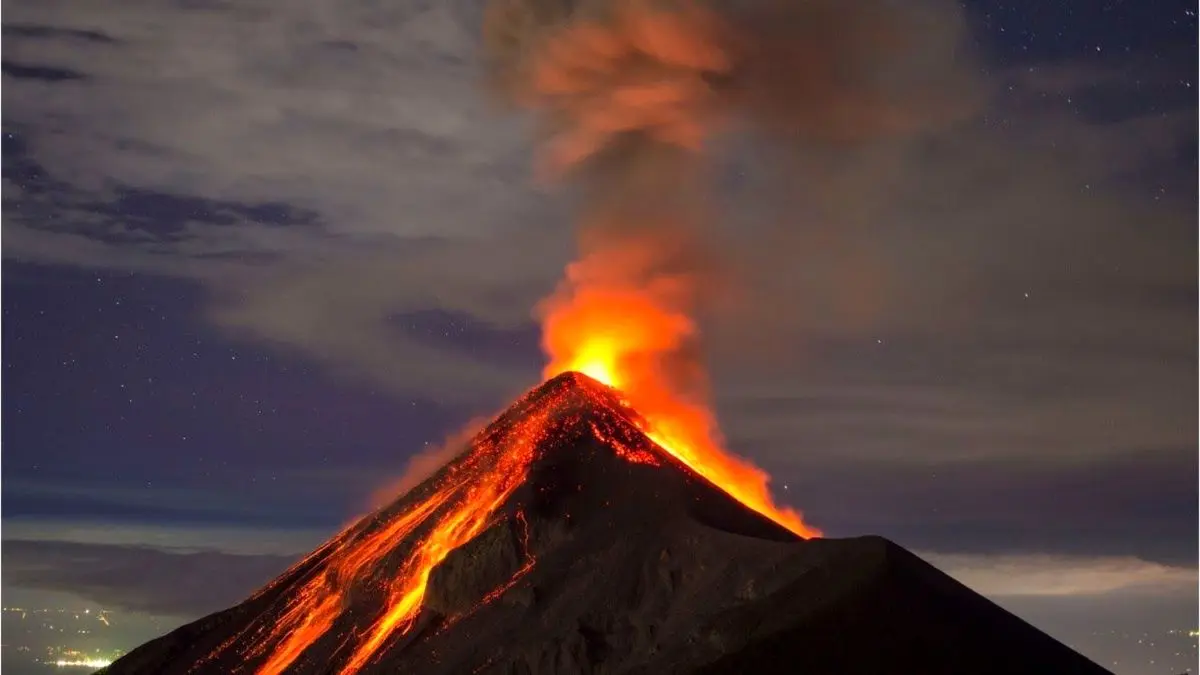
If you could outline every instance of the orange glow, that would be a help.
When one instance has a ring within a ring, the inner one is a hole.
[[[362,669],[389,640],[409,632],[420,611],[431,572],[452,551],[472,539],[493,523],[493,514],[524,481],[538,445],[545,441],[550,417],[557,412],[558,401],[551,401],[498,436],[480,438],[468,454],[453,465],[432,494],[402,514],[381,517],[382,522],[357,532],[353,527],[322,549],[331,548],[326,566],[294,590],[282,615],[253,639],[242,657],[251,659],[268,653],[266,661],[257,670],[258,675],[277,675],[287,670],[311,644],[329,632],[341,615],[352,586],[373,578],[400,544],[412,543],[397,571],[382,582],[386,598],[382,611],[365,629],[349,636],[350,654],[337,672],[350,675]],[[520,579],[535,564],[528,550],[526,566],[507,585],[493,591],[485,601],[498,597]],[[524,515],[517,515],[524,528]]]
[[[343,540],[338,546],[325,569],[298,589],[284,614],[272,627],[267,637],[248,652],[247,656],[258,655],[269,645],[274,645],[269,658],[257,671],[259,675],[277,675],[285,671],[311,643],[328,631],[340,613],[350,582],[366,577],[398,541],[407,536],[433,512],[446,503],[453,492],[453,488],[438,493],[380,529],[362,537]]]
[[[591,436],[627,462],[656,466],[666,459],[655,446],[638,439],[636,426],[665,450],[736,498],[806,537],[816,533],[794,512],[774,507],[766,490],[767,476],[755,467],[722,452],[713,440],[715,428],[708,410],[677,395],[646,361],[630,357],[640,350],[643,356],[672,351],[694,329],[686,316],[669,312],[651,294],[621,288],[577,294],[547,314],[546,339],[559,350],[546,375],[576,369],[607,385],[625,385],[624,390],[606,390],[579,378],[573,385],[548,390],[542,399],[524,398],[514,406],[516,413],[480,433],[463,456],[452,461],[420,498],[398,513],[384,513],[349,527],[290,571],[298,575],[307,564],[311,569],[294,582],[281,607],[216,649],[211,658],[238,642],[242,659],[260,661],[257,675],[279,675],[294,666],[309,647],[339,626],[341,646],[332,672],[354,675],[416,625],[433,569],[451,553],[497,522],[496,514],[525,481],[540,448],[551,442],[565,442],[579,432]],[[506,593],[536,565],[523,512],[510,514],[521,528],[525,562],[510,579],[482,597],[468,615]],[[382,606],[363,624],[345,626],[345,611],[356,588],[377,587],[383,598]],[[579,349],[572,350],[573,335],[580,335]],[[255,595],[264,598],[274,584]],[[444,617],[450,623],[463,617]]]
[[[629,405],[645,419],[644,433],[687,466],[738,500],[803,537],[819,536],[821,532],[804,522],[799,511],[775,505],[768,488],[769,476],[756,466],[723,450],[714,414],[694,392],[683,392],[670,371],[695,335],[696,326],[687,313],[686,279],[660,278],[646,282],[634,274],[623,274],[645,254],[633,241],[627,250],[609,249],[595,252],[567,269],[567,279],[557,294],[542,305],[543,347],[549,359],[543,374],[547,379],[565,371],[578,371],[621,391]],[[699,367],[694,359],[681,365],[694,371]]]
[[[392,583],[388,594],[387,609],[368,631],[367,636],[356,648],[340,672],[344,675],[350,675],[359,671],[389,638],[398,632],[401,636],[411,628],[421,607],[430,573],[450,552],[474,538],[488,526],[492,515],[524,480],[537,446],[543,439],[548,413],[544,410],[538,414],[523,420],[515,432],[510,445],[494,458],[496,464],[485,479],[474,482],[464,490],[461,498],[417,545],[416,549]]]

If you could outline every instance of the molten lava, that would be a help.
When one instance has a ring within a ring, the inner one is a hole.
[[[488,458],[494,464],[483,479],[464,486],[454,507],[447,510],[417,546],[388,588],[387,610],[368,631],[366,638],[357,645],[341,671],[345,675],[357,672],[395,632],[406,633],[412,626],[421,605],[432,569],[452,551],[475,537],[485,529],[495,511],[524,480],[529,466],[535,457],[535,449],[542,442],[552,409],[544,408],[520,423],[507,444]]]
[[[546,379],[567,371],[578,371],[622,392],[628,405],[639,413],[645,422],[644,433],[669,453],[739,501],[803,537],[820,536],[820,531],[806,524],[798,511],[775,505],[768,487],[769,475],[751,463],[723,451],[714,414],[694,392],[683,391],[671,366],[679,367],[679,354],[686,354],[687,343],[694,338],[696,326],[686,312],[687,280],[679,277],[659,277],[652,283],[627,282],[610,270],[622,267],[624,252],[609,251],[573,264],[560,291],[543,305],[543,347],[550,359],[543,373]],[[693,357],[681,365],[695,372],[699,367]]]
[[[419,613],[432,570],[452,552],[494,524],[496,512],[525,480],[539,449],[578,432],[584,426],[613,449],[614,453],[634,463],[654,464],[659,461],[648,448],[634,447],[632,429],[615,428],[611,419],[628,419],[629,413],[606,415],[607,423],[588,419],[570,395],[584,393],[588,410],[613,409],[620,405],[614,393],[594,384],[554,389],[535,402],[530,399],[532,392],[514,406],[525,413],[483,430],[465,454],[451,462],[414,506],[400,513],[386,513],[349,528],[280,577],[284,579],[311,566],[276,618],[256,623],[218,647],[208,658],[215,658],[235,643],[242,642],[241,658],[248,661],[261,660],[257,675],[277,675],[290,669],[311,645],[325,637],[344,616],[352,594],[361,593],[364,586],[383,595],[383,610],[365,626],[357,626],[342,637],[338,673],[349,675],[358,672],[391,641],[410,632]],[[479,607],[503,595],[537,564],[528,546],[528,525],[520,511],[514,516],[521,527],[526,561],[512,578],[481,598]],[[264,598],[275,588],[272,584],[252,597]],[[398,546],[411,546],[401,552],[399,566],[394,564]]]

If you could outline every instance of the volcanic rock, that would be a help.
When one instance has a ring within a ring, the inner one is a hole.
[[[104,671],[105,675],[285,672],[289,673],[540,674],[782,673],[859,674],[1102,674],[1103,669],[894,544],[879,537],[805,540],[748,508],[674,459],[642,434],[636,413],[621,404],[618,393],[584,376],[568,372],[531,391],[481,433],[459,458],[409,493],[345,531],[241,604],[184,626],[129,653]],[[504,477],[516,481],[471,538],[445,553],[431,570],[412,621],[397,623],[358,666],[351,655],[368,643],[397,598],[388,591],[414,569],[411,561],[472,490],[493,486]],[[395,532],[394,540],[372,535]]]

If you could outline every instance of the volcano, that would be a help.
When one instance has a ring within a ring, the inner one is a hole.
[[[483,430],[457,458],[398,500],[350,526],[245,601],[173,631],[130,652],[103,671],[106,675],[212,673],[299,673],[826,673],[831,674],[1102,673],[1106,671],[884,538],[807,539],[749,508],[677,460],[643,434],[644,423],[615,390],[577,373],[563,373],[529,392]]]

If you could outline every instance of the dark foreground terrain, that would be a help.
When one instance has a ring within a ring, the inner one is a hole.
[[[804,673],[837,675],[1102,674],[1103,669],[889,541],[876,537],[804,540],[750,510],[672,459],[637,431],[634,416],[608,389],[580,375],[566,374],[535,389],[489,427],[461,457],[413,491],[347,530],[244,603],[190,624],[138,648],[105,670],[106,675],[257,672],[286,646],[285,635],[306,635],[283,673],[343,673],[352,653],[365,642],[388,604],[386,590],[423,537],[428,537],[441,511],[388,544],[385,552],[350,576],[328,571],[368,548],[369,537],[442,493],[457,475],[478,484],[499,479],[503,453],[532,451],[515,488],[507,492],[480,532],[433,568],[416,618],[382,642],[358,672],[436,674],[481,673]],[[316,588],[337,592],[329,625],[321,630],[299,598]],[[545,421],[531,438],[526,421],[540,415]]]

